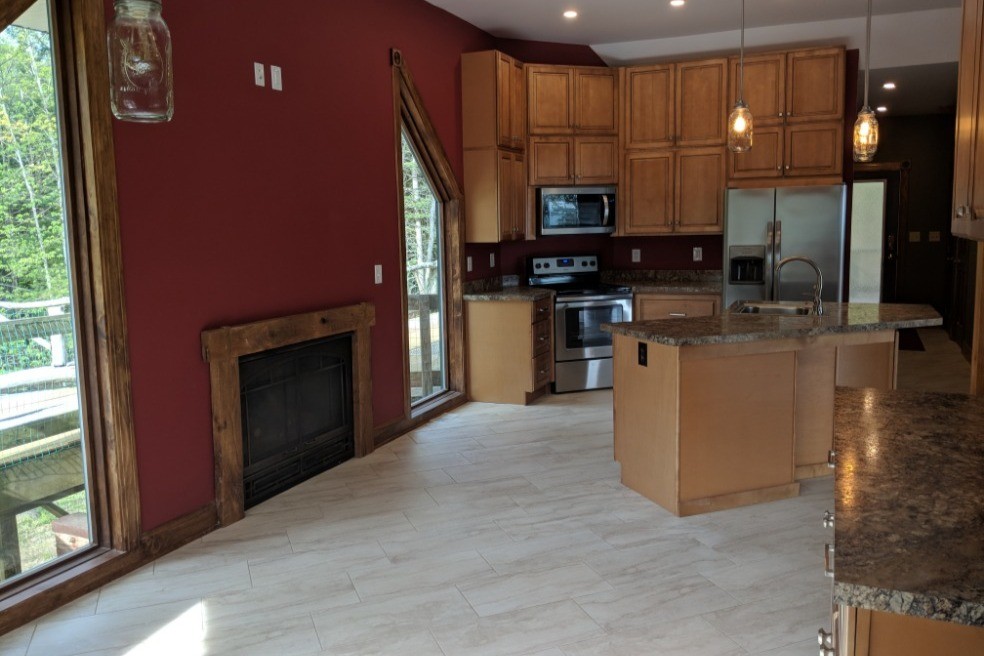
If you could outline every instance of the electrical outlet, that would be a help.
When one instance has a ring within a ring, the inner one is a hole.
[[[638,364],[643,367],[648,367],[648,350],[646,342],[638,342]]]
[[[261,87],[265,87],[265,68],[264,64],[260,63],[254,63],[254,77],[255,85]]]
[[[376,285],[382,284],[383,280],[383,273],[381,264],[376,264],[378,265],[374,265],[374,281]]]
[[[490,268],[494,268],[495,266],[495,254],[490,252],[489,257]]]
[[[473,263],[472,256],[467,256],[466,259],[466,266],[467,272],[472,272],[473,268]]]
[[[641,249],[631,249],[631,261],[634,263],[641,263]]]
[[[930,231],[928,234],[928,240],[931,242],[941,242],[941,231]]]
[[[693,247],[693,261],[698,262],[702,261],[703,254],[702,251],[702,247]]]
[[[909,231],[909,241],[913,243],[921,242],[922,237],[921,232],[917,231]]]
[[[283,91],[282,74],[281,67],[272,65],[270,66],[271,88],[274,90],[279,91]]]

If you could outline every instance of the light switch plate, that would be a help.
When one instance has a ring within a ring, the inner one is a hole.
[[[270,66],[271,88],[274,90],[281,91],[283,90],[282,75],[281,67],[272,65]]]
[[[928,234],[928,238],[929,242],[941,242],[941,231],[930,231]]]
[[[264,64],[254,62],[254,77],[255,85],[261,87],[265,87],[265,68]]]
[[[473,263],[472,256],[467,256],[466,261],[466,266],[467,272],[472,272],[473,268]]]
[[[633,263],[637,263],[641,262],[641,249],[631,249],[631,260]]]
[[[909,231],[909,241],[913,243],[921,241],[921,232],[917,231]]]
[[[377,263],[374,267],[374,280],[375,284],[382,284],[383,278],[382,265]]]
[[[698,262],[702,261],[703,254],[702,253],[702,247],[693,247],[693,261]]]
[[[490,268],[494,268],[495,266],[495,254],[490,252],[489,257]]]

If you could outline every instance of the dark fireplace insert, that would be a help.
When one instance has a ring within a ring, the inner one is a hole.
[[[354,456],[354,434],[352,380],[352,332],[336,336],[288,346],[239,358],[244,470],[244,506],[249,508],[285,490]]]

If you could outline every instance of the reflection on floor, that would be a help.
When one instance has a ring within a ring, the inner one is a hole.
[[[816,629],[829,626],[830,583],[823,575],[822,544],[832,538],[819,519],[832,504],[832,479],[807,482],[799,498],[683,519],[675,517],[621,485],[612,455],[611,391],[548,396],[531,407],[470,404],[394,442],[366,458],[349,461],[251,510],[244,521],[216,532],[0,640],[3,655],[130,654],[402,654],[449,656],[526,654],[535,656],[673,654],[712,656],[816,654]]]
[[[919,337],[925,347],[925,351],[913,351],[903,350],[899,352],[899,358],[897,388],[936,392],[951,392],[968,393],[970,380],[970,364],[964,357],[956,343],[950,340],[945,329],[941,328],[918,329]]]

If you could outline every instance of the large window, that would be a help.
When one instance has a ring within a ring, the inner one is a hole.
[[[410,388],[410,403],[414,405],[446,390],[447,382],[445,366],[446,358],[444,316],[444,281],[442,209],[441,203],[413,145],[405,129],[402,133],[403,224],[405,256],[408,353]]]
[[[59,112],[56,106],[53,49],[46,2],[40,1],[0,34],[0,201],[0,445],[0,580],[10,580],[88,545],[92,535],[84,458],[78,359],[73,318],[75,314],[68,254]]]

